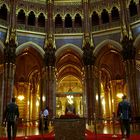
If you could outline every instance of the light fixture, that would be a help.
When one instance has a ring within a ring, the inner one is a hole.
[[[44,102],[45,102],[46,99],[44,95],[42,98],[43,103]]]
[[[68,101],[69,104],[73,104],[74,103],[73,98],[73,96],[72,95],[68,95],[67,97]]]
[[[19,95],[18,98],[21,102],[25,97],[23,95]]]
[[[122,98],[123,97],[123,93],[117,93],[117,95],[115,95],[119,98]]]
[[[36,104],[37,108],[39,105],[39,101],[37,99]]]

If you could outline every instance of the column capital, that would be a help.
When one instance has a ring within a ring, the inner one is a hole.
[[[124,37],[121,43],[123,48],[122,52],[123,58],[124,60],[128,60],[135,59],[136,51],[136,49],[133,44],[134,40],[128,37],[129,36],[124,36]]]

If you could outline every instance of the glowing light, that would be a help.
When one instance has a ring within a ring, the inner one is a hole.
[[[96,95],[96,99],[98,102],[98,95]]]
[[[69,104],[73,104],[74,103],[73,98],[73,96],[72,95],[68,95],[67,97],[68,101]]]
[[[112,103],[114,103],[114,99],[112,99]]]
[[[42,99],[44,103],[46,99],[44,95],[42,98]]]
[[[21,102],[25,97],[23,95],[19,95],[18,98]]]
[[[36,105],[38,108],[39,104],[39,101],[36,101]]]
[[[105,99],[103,97],[102,102],[103,106],[105,106]]]
[[[122,98],[123,94],[124,93],[117,93],[117,95],[115,95],[119,98]]]

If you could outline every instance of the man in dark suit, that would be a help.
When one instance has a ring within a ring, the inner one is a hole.
[[[17,120],[19,117],[19,111],[18,106],[15,102],[16,99],[14,98],[12,98],[12,102],[7,105],[4,117],[7,123],[7,128],[8,140],[12,140],[10,139],[15,140],[16,136],[17,126]],[[12,131],[12,135],[11,137],[11,133]],[[13,135],[13,139],[12,138]]]
[[[123,138],[126,137],[129,138],[130,136],[130,127],[131,113],[131,106],[129,102],[127,101],[127,97],[125,94],[122,98],[122,100],[118,105],[117,116],[119,117],[121,129],[122,136]],[[126,136],[125,137],[125,132],[126,132]]]

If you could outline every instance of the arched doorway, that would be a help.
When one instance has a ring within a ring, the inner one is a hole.
[[[102,118],[112,117],[112,113],[115,112],[116,114],[117,110],[117,107],[118,103],[121,99],[122,95],[127,93],[126,90],[126,85],[125,72],[125,68],[123,63],[123,59],[121,55],[121,50],[119,50],[112,45],[112,44],[106,43],[108,44],[104,44],[104,46],[99,50],[97,55],[96,56],[96,60],[95,65],[98,70],[99,74],[99,82],[100,94],[98,95],[96,95],[96,103],[97,107],[95,108],[99,108],[100,106],[100,114]],[[98,112],[98,110],[95,111]]]
[[[83,78],[82,67],[83,67],[82,58],[80,54],[76,49],[77,46],[68,45],[68,46],[63,48],[59,54],[57,55],[56,66],[57,72],[57,76],[56,95],[56,115],[59,116],[66,113],[68,105],[72,107],[70,108],[74,108],[74,113],[82,116],[83,114],[83,89],[82,76]]]
[[[34,122],[38,119],[40,108],[40,82],[41,72],[43,65],[43,59],[37,50],[36,50],[28,44],[27,44],[26,48],[24,45],[23,47],[20,52],[21,53],[18,53],[16,60],[16,67],[15,78],[14,93],[17,98],[17,104],[19,105],[20,117],[21,119],[34,120]]]

